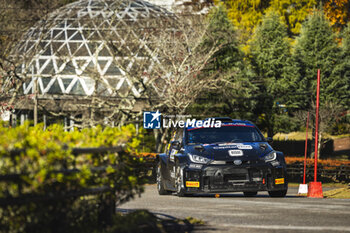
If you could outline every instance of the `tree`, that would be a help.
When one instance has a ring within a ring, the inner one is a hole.
[[[350,107],[350,100],[349,96],[350,90],[350,22],[345,29],[344,28],[341,50],[338,64],[336,66],[332,74],[335,78],[337,80],[345,80],[341,83],[346,86],[344,87],[345,91],[341,98],[345,109],[349,109]]]
[[[322,10],[315,10],[309,17],[307,21],[303,25],[300,36],[297,39],[294,55],[295,66],[298,68],[298,75],[296,79],[294,91],[301,94],[295,96],[294,102],[296,107],[302,110],[308,111],[313,111],[314,105],[316,98],[317,74],[317,69],[321,69],[320,96],[320,108],[325,110],[320,120],[324,119],[322,123],[322,130],[328,129],[332,121],[326,119],[331,116],[335,119],[341,106],[345,106],[348,98],[348,82],[343,76],[342,72],[337,71],[336,67],[338,67],[340,51],[335,40],[329,21],[326,19]],[[315,120],[315,116],[311,114],[311,125],[313,125]],[[337,111],[332,111],[326,109],[337,109]],[[313,130],[313,139],[316,133]],[[335,72],[338,72],[337,76]]]
[[[10,0],[2,0],[0,4],[1,11],[0,14],[0,19],[2,23],[0,25],[0,87],[1,91],[0,100],[0,112],[7,111],[14,111],[16,103],[19,103],[18,98],[21,94],[21,90],[23,82],[28,81],[29,77],[25,74],[21,76],[18,71],[18,67],[22,65],[26,66],[33,58],[34,54],[24,54],[20,57],[14,54],[14,50],[20,46],[27,38],[23,38],[23,36],[35,23],[37,26],[37,30],[40,31],[48,30],[49,25],[53,23],[48,21],[48,14],[57,8],[75,0],[18,0],[14,1]],[[19,97],[25,99],[29,102],[33,102],[33,95],[28,95]],[[37,23],[40,21],[48,23],[45,25]]]
[[[289,43],[287,39],[287,33],[285,25],[280,20],[279,16],[274,13],[270,13],[264,16],[261,26],[260,24],[256,30],[251,46],[251,62],[252,70],[254,71],[256,80],[260,83],[257,95],[259,97],[255,113],[261,115],[262,123],[267,129],[268,135],[271,138],[274,134],[274,125],[278,114],[276,103],[285,103],[286,99],[285,97],[289,90],[293,75],[293,70]]]
[[[316,6],[317,2],[316,0],[279,0],[272,0],[269,7],[267,8],[266,12],[273,11],[280,15],[281,19],[286,25],[289,36],[298,35],[300,32],[301,26],[304,21],[310,13],[315,6]]]
[[[311,105],[311,101],[316,99],[317,68],[321,70],[320,101],[321,105],[327,101],[338,105],[344,104],[347,94],[346,90],[347,84],[345,79],[339,76],[333,75],[333,71],[339,59],[339,50],[329,22],[325,17],[322,10],[315,10],[313,13],[303,25],[301,33],[297,40],[294,55],[295,65],[298,70],[298,76],[295,83],[295,92],[304,93],[303,95],[296,95],[294,101],[296,107],[303,109],[309,109]]]
[[[342,107],[331,102],[326,102],[319,107],[319,126],[318,131],[319,129],[318,150],[318,158],[320,157],[321,147],[330,139],[326,137],[325,133],[329,133],[331,131],[331,127],[339,120],[341,112],[342,112]],[[315,134],[315,127],[314,120],[316,117],[316,105],[315,100],[313,100],[309,111],[312,122],[309,126],[313,133],[312,138],[315,138],[314,132]],[[295,113],[295,117],[299,120],[302,125],[307,121],[307,111],[302,110]],[[311,150],[314,150],[314,147],[312,145]],[[314,146],[315,142],[312,142]]]
[[[240,41],[245,44],[250,40],[252,34],[254,29],[261,21],[264,11],[269,5],[270,1],[258,0],[237,1],[233,0],[224,1],[224,3],[227,8],[229,18],[232,22],[238,29],[240,37]],[[222,1],[216,0],[215,3],[217,4]]]
[[[243,55],[239,48],[239,44],[237,38],[237,34],[233,24],[230,21],[228,17],[228,13],[224,5],[222,4],[212,8],[207,18],[209,22],[208,28],[208,32],[210,37],[204,39],[203,45],[209,48],[217,41],[221,46],[219,50],[213,55],[211,61],[210,61],[212,66],[210,68],[213,70],[219,70],[217,69],[226,70],[240,66],[243,59]]]
[[[335,29],[340,30],[344,28],[349,21],[350,15],[350,1],[348,0],[327,0],[323,3],[325,15],[327,18],[331,23],[332,27],[337,28]]]
[[[93,126],[97,124],[122,125],[130,121],[141,119],[142,111],[146,109],[157,109],[169,114],[183,114],[201,93],[221,87],[223,73],[218,70],[210,73],[204,72],[214,54],[220,49],[219,39],[211,39],[209,24],[198,16],[177,16],[155,6],[151,7],[141,2],[124,0],[115,2],[107,1],[103,4],[95,5],[89,1],[81,1],[68,5],[53,13],[30,30],[22,39],[11,57],[15,68],[12,76],[5,71],[7,88],[2,93],[2,100],[8,102],[8,98],[15,101],[15,108],[20,105],[30,109],[33,105],[33,98],[39,100],[38,109],[52,116],[59,117],[68,117],[75,122],[70,126],[81,127]],[[203,46],[205,38],[209,38],[211,42],[210,46]],[[102,15],[102,11],[110,13]],[[141,8],[148,8],[148,12]],[[24,100],[19,98],[25,96]]]
[[[341,50],[338,64],[335,67],[332,74],[336,80],[342,80],[343,87],[345,91],[340,97],[340,101],[339,102],[343,103],[341,108],[342,112],[335,117],[336,121],[334,125],[335,133],[342,133],[347,132],[350,127],[350,117],[346,113],[350,108],[350,69],[350,25],[349,23],[343,32],[343,36]]]
[[[137,85],[140,95],[146,103],[141,110],[159,110],[163,113],[169,115],[181,115],[187,113],[189,107],[201,95],[212,90],[217,90],[228,83],[224,78],[226,71],[214,70],[207,72],[207,67],[211,65],[212,58],[221,48],[225,46],[221,41],[222,37],[214,37],[210,27],[210,23],[202,18],[204,16],[182,15],[171,15],[164,17],[146,19],[147,27],[132,27],[132,23],[129,23],[129,27],[125,28],[123,33],[128,35],[128,46],[123,46],[123,41],[115,40],[115,36],[113,31],[105,36],[104,35],[113,51],[114,61],[116,65],[126,77]],[[169,128],[154,130],[157,143],[157,151],[161,151],[161,143],[167,138]],[[134,113],[140,117],[141,112]],[[140,24],[140,22],[135,22],[135,26]],[[207,42],[207,46],[203,45]]]
[[[218,116],[223,115],[238,118],[242,117],[246,118],[245,114],[248,107],[251,107],[252,100],[250,98],[255,86],[250,81],[245,69],[244,56],[243,52],[240,50],[236,31],[229,19],[224,5],[220,4],[219,6],[212,8],[212,9],[208,16],[209,28],[208,28],[210,37],[207,37],[204,41],[203,46],[210,48],[214,42],[220,44],[220,49],[212,56],[204,71],[209,74],[219,72],[227,74],[224,81],[218,89],[201,94],[194,105],[192,103],[190,113],[205,116]]]

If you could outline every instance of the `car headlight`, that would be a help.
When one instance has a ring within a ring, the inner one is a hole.
[[[201,156],[195,155],[188,153],[188,155],[191,161],[195,163],[197,163],[206,164],[210,162],[211,160],[207,158]]]
[[[270,162],[276,159],[277,157],[277,155],[275,151],[273,151],[271,152],[265,156],[263,157],[265,161],[266,162]]]

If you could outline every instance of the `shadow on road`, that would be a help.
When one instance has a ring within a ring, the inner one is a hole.
[[[176,232],[182,233],[195,231],[199,232],[217,230],[211,226],[210,227],[200,220],[190,217],[185,218],[187,219],[179,219],[173,216],[167,214],[155,212],[150,212],[146,210],[138,209],[129,209],[117,208],[116,212],[121,214],[125,216],[129,216],[134,213],[138,212],[145,213],[151,215],[147,219],[147,221],[144,219],[137,220],[133,222],[135,226],[136,225],[141,226],[131,232],[161,232],[161,233],[165,232],[169,233]]]
[[[230,194],[225,193],[223,194],[218,194],[220,195],[219,198],[272,198],[267,194],[259,194],[253,197],[246,197],[242,194],[236,194],[228,193]],[[216,198],[216,194],[195,194],[190,196],[189,197],[189,198],[193,197],[198,198]],[[301,196],[296,195],[289,195],[287,196],[282,198],[306,198]],[[275,197],[272,199],[276,199],[276,197]]]

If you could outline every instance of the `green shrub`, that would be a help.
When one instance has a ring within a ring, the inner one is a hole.
[[[135,127],[130,125],[119,128],[103,128],[99,126],[94,128],[71,132],[64,132],[63,127],[59,125],[51,125],[44,132],[42,124],[33,127],[26,123],[24,125],[14,128],[8,128],[0,124],[0,176],[11,174],[21,174],[17,181],[7,182],[0,180],[0,199],[20,198],[24,203],[20,205],[11,205],[0,209],[0,230],[6,232],[56,232],[84,230],[88,225],[90,229],[108,222],[102,215],[117,203],[123,202],[142,192],[145,180],[143,176],[143,159],[135,156],[143,134],[136,135]],[[87,147],[113,147],[125,144],[125,151],[118,153],[73,155],[72,148]],[[111,191],[96,195],[74,196],[79,192],[83,192],[101,187]],[[32,202],[33,197],[43,197],[38,201]],[[11,151],[20,151],[12,156]]]

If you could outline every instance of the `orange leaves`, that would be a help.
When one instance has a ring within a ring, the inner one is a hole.
[[[343,26],[344,26],[349,22],[350,14],[350,4],[349,0],[329,0],[325,2],[324,6],[324,10],[326,17],[330,20],[331,24],[338,28],[339,29]]]
[[[142,152],[138,154],[138,157],[142,157],[155,158],[157,154],[157,153]]]

